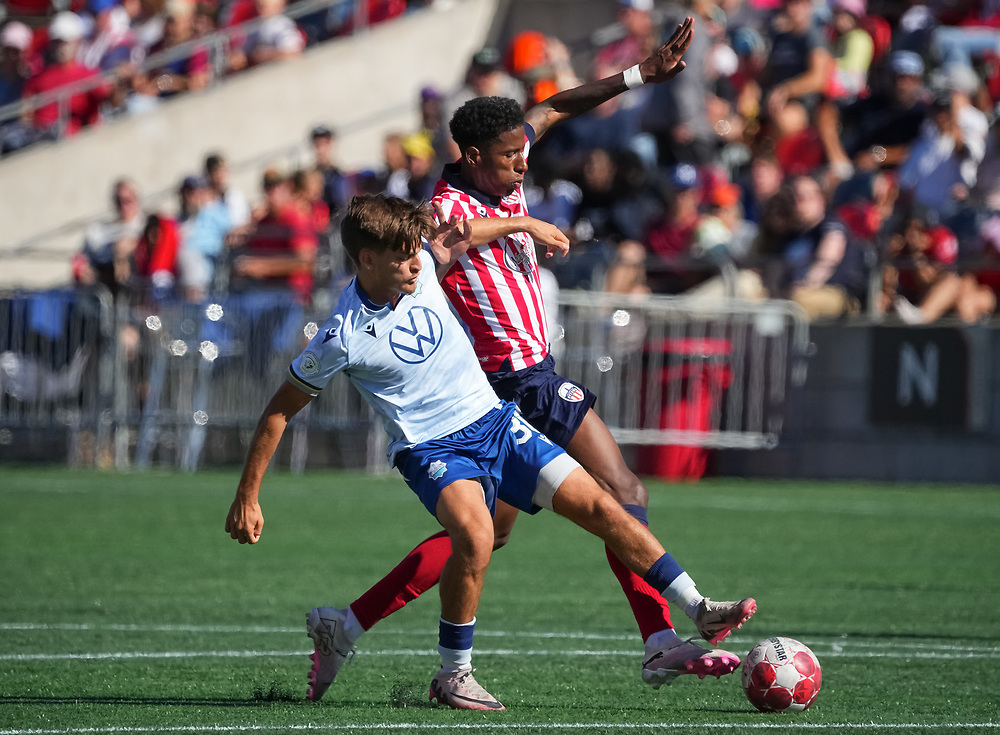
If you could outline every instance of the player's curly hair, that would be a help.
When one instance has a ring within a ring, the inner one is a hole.
[[[472,145],[482,150],[497,140],[503,134],[516,128],[524,123],[524,113],[518,102],[513,99],[493,96],[475,98],[465,103],[454,113],[449,124],[449,128],[453,138],[462,152]]]
[[[355,263],[359,264],[360,251],[366,248],[378,253],[388,250],[401,251],[410,257],[422,248],[421,239],[429,236],[434,230],[433,217],[429,208],[425,203],[416,203],[381,194],[355,196],[352,200],[341,225],[342,240],[346,251]]]

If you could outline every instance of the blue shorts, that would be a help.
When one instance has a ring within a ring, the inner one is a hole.
[[[560,446],[566,448],[582,423],[587,413],[596,401],[596,396],[585,387],[554,372],[554,359],[550,353],[541,363],[518,371],[503,370],[487,373],[488,379],[501,399],[515,402],[526,420]]]
[[[498,498],[520,510],[534,514],[543,507],[551,509],[551,498],[562,482],[579,464],[525,421],[512,402],[499,402],[497,407],[464,429],[442,438],[422,443],[396,452],[395,463],[407,483],[431,514],[436,516],[436,506],[441,490],[458,480],[475,478],[483,484],[485,503],[493,515]]]

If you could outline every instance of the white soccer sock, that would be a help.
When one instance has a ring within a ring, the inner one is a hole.
[[[352,608],[348,607],[343,631],[345,636],[353,646],[365,631],[363,627],[356,617]]]
[[[676,632],[673,628],[668,628],[652,634],[646,639],[645,644],[647,649],[658,649],[680,642],[680,639]]]
[[[697,614],[699,605],[704,598],[698,591],[693,580],[687,573],[683,573],[672,581],[668,588],[663,592],[663,596],[669,602],[682,608],[688,617],[694,620]]]

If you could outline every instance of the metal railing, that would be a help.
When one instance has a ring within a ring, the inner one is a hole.
[[[561,373],[586,385],[599,396],[598,412],[620,444],[669,445],[748,449],[773,448],[780,438],[790,388],[804,384],[809,351],[808,322],[800,306],[778,299],[753,302],[730,299],[709,302],[682,297],[651,296],[633,297],[603,293],[562,291],[559,298],[559,334],[552,336]]]
[[[215,84],[228,73],[228,58],[234,39],[244,38],[262,27],[269,19],[258,18],[229,28],[219,30],[146,57],[139,67],[144,72],[154,71],[174,62],[188,58],[207,49],[211,60],[209,79],[209,86]],[[59,113],[55,133],[61,138],[68,119],[70,99],[77,95],[88,93],[114,83],[118,77],[117,72],[113,70],[98,74],[92,78],[69,84],[53,90],[0,107],[0,124],[26,116],[43,107],[53,104],[58,106]],[[284,10],[284,14],[293,20],[341,5],[353,4],[353,32],[358,33],[367,28],[366,0],[302,0]]]
[[[287,366],[328,316],[300,306],[285,293],[261,291],[223,296],[213,303],[153,302],[142,295],[112,299],[102,288],[77,291],[19,292],[0,295],[0,461],[41,459],[81,466],[144,470],[157,465],[192,471],[204,465],[240,463],[266,400],[281,383]],[[684,298],[646,297],[638,300],[608,294],[563,292],[559,295],[561,330],[552,336],[560,372],[587,385],[599,395],[599,412],[620,443],[756,449],[774,447],[781,434],[789,389],[804,382],[809,330],[799,307],[784,301],[703,303]],[[343,375],[337,375],[320,396],[292,421],[280,460],[300,472],[307,463],[362,466],[373,472],[385,471],[385,437],[380,422]]]

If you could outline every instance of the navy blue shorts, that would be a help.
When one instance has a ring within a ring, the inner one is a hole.
[[[396,454],[394,462],[408,484],[431,514],[436,516],[437,501],[444,488],[459,480],[470,479],[481,481],[484,491],[484,502],[493,515],[497,498],[522,511],[534,513],[543,508],[552,509],[551,498],[562,482],[579,464],[524,420],[513,403],[503,402],[484,416],[458,432],[401,450]]]
[[[596,401],[596,396],[583,385],[557,374],[554,369],[555,361],[550,353],[541,363],[518,371],[502,370],[487,373],[487,377],[500,398],[517,404],[521,413],[530,424],[550,438],[556,444],[565,448],[578,430],[587,413]]]

